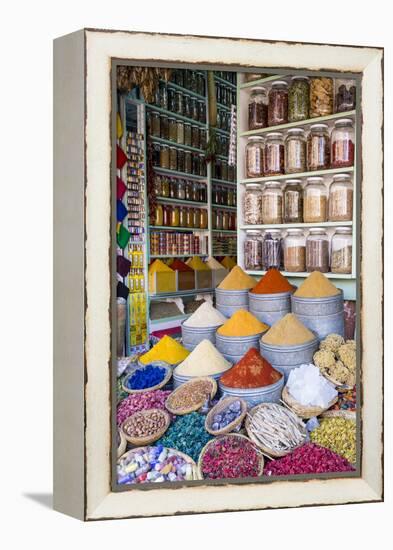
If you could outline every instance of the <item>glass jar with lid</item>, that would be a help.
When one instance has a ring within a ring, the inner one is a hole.
[[[310,228],[306,241],[306,272],[319,271],[325,273],[329,272],[329,239],[323,228]]]
[[[162,226],[163,224],[163,207],[162,205],[158,203],[155,208],[155,214],[154,225],[157,226]]]
[[[323,222],[327,222],[328,206],[328,193],[327,188],[322,177],[311,177],[307,179],[307,183],[304,189],[304,199],[303,218],[305,223]]]
[[[192,147],[197,148],[199,148],[200,143],[199,138],[199,127],[197,126],[192,126],[191,130],[192,142],[191,140]]]
[[[262,186],[259,184],[247,184],[245,190],[243,206],[243,217],[245,225],[260,225],[263,223],[262,212]]]
[[[175,118],[169,118],[168,124],[169,126],[169,140],[175,142],[177,141],[177,122]]]
[[[223,210],[222,215],[222,229],[225,230],[229,230],[229,213],[227,210]]]
[[[197,181],[193,181],[192,184],[192,189],[191,200],[195,202],[199,202],[199,184]]]
[[[179,211],[179,226],[182,227],[186,227],[187,225],[186,208],[182,206],[180,206]]]
[[[248,105],[248,129],[251,130],[259,129],[267,127],[267,122],[268,100],[266,88],[262,87],[252,87]]]
[[[164,178],[157,174],[155,174],[154,177],[154,193],[156,197],[161,197],[162,195],[162,179]]]
[[[260,231],[254,230],[246,230],[246,236],[244,242],[244,266],[246,270],[253,270],[257,271],[262,270],[262,235]]]
[[[163,197],[167,198],[170,197],[170,186],[169,179],[165,176],[164,175],[161,179],[161,192],[160,196]]]
[[[205,130],[201,128],[199,130],[199,145],[202,150],[206,149],[207,141],[207,137],[206,130]]]
[[[197,85],[197,93],[200,95],[204,96],[205,94],[205,81],[204,77],[202,73],[197,73],[196,77]]]
[[[349,227],[337,227],[331,242],[331,272],[338,274],[352,274],[352,229]]]
[[[246,149],[246,177],[249,178],[259,177],[263,176],[264,172],[264,159],[265,147],[264,138],[260,136],[252,136],[248,138]]]
[[[191,151],[186,150],[185,153],[185,171],[187,174],[191,174],[192,172],[192,155]]]
[[[177,184],[176,195],[176,199],[181,200],[185,200],[185,181],[180,179],[179,179]]]
[[[200,209],[200,228],[203,229],[207,229],[208,225],[208,214],[207,209],[203,208],[204,209]]]
[[[207,170],[206,159],[205,155],[201,153],[200,155],[199,153],[199,175],[205,177],[207,174]]]
[[[282,237],[280,229],[269,229],[264,235],[262,245],[262,259],[263,269],[266,270],[270,268],[275,268],[280,269],[282,265]]]
[[[220,190],[219,186],[215,185],[213,187],[213,193],[212,200],[213,204],[218,205],[220,204]]]
[[[185,168],[185,151],[182,149],[178,149],[177,152],[177,170],[181,172],[184,172]]]
[[[330,166],[330,138],[327,124],[315,124],[310,127],[310,132],[307,138],[307,169],[310,171],[314,171],[328,169]]]
[[[169,166],[170,170],[178,171],[177,170],[177,149],[174,147],[170,147],[169,149],[170,161]]]
[[[184,144],[184,122],[179,120],[176,123],[177,132],[176,135],[176,140],[178,144]]]
[[[294,76],[292,78],[288,93],[288,118],[289,122],[295,122],[305,120],[309,118],[309,78],[305,76]]]
[[[347,118],[343,119],[337,120],[331,136],[331,167],[336,168],[349,167],[353,166],[354,162],[355,147],[354,142],[354,131],[352,119]]]
[[[205,101],[203,100],[199,100],[198,103],[198,120],[201,122],[206,122],[206,110]]]
[[[233,188],[234,187],[228,187],[227,198],[226,206],[235,206],[234,194],[235,192]]]
[[[226,160],[222,160],[221,165],[221,176],[224,181],[228,181],[228,163]]]
[[[167,83],[164,81],[160,81],[159,83],[159,87],[160,107],[163,109],[168,109],[168,104],[167,87]]]
[[[188,146],[191,146],[192,144],[192,127],[190,123],[185,123],[184,126],[184,144]]]
[[[264,176],[270,176],[284,174],[285,168],[284,161],[285,157],[284,148],[283,134],[279,132],[272,132],[267,134],[265,143],[264,160]]]
[[[336,113],[354,110],[356,106],[356,81],[351,79],[339,79],[335,79],[335,111]]]
[[[303,223],[303,190],[300,179],[290,179],[286,181],[284,193],[283,219],[284,223]]]
[[[199,175],[200,169],[200,159],[198,154],[192,153],[192,174],[195,175]]]
[[[302,229],[296,228],[292,229],[288,229],[285,237],[283,243],[284,269],[289,272],[305,272],[306,268],[306,239]]]
[[[203,202],[207,202],[207,187],[205,183],[200,183],[199,186],[199,191],[200,201]]]
[[[274,81],[268,95],[268,126],[271,126],[288,123],[288,84],[284,81]]]
[[[170,198],[171,198],[175,199],[177,196],[178,190],[177,192],[178,184],[179,179],[178,181],[176,178],[170,178],[169,182],[170,186]]]
[[[164,115],[160,115],[160,137],[163,139],[169,139],[169,120],[168,116]]]
[[[173,227],[179,227],[180,217],[179,207],[176,205],[172,207],[171,216],[170,226]]]
[[[187,208],[186,218],[187,220],[187,227],[189,228],[193,228],[194,216],[193,208]]]
[[[189,180],[186,180],[185,183],[185,200],[187,201],[191,201],[192,199],[192,184],[193,182]]]
[[[183,94],[183,116],[188,117],[186,118],[191,118],[191,97],[187,94]]]
[[[196,121],[200,120],[199,119],[199,110],[198,101],[195,97],[191,97],[190,103],[191,111],[191,118]]]
[[[285,142],[285,173],[300,173],[306,171],[306,140],[304,130],[301,128],[292,128],[288,130]]]
[[[170,205],[164,205],[163,208],[163,226],[170,226],[171,212],[172,209]]]
[[[353,203],[353,186],[351,178],[349,174],[338,174],[333,176],[333,181],[329,189],[329,221],[352,221]]]
[[[266,183],[262,191],[262,214],[263,224],[278,224],[282,223],[283,207],[283,192],[279,182],[266,182]]]
[[[160,114],[157,112],[154,112],[150,113],[150,119],[151,133],[153,136],[160,137],[161,133],[160,124]]]
[[[180,115],[183,115],[183,93],[180,91],[176,91],[175,94],[175,112]]]
[[[215,210],[214,221],[214,229],[222,230],[222,210],[217,209]]]
[[[172,88],[168,88],[167,92],[168,102],[168,110],[172,112],[176,112],[176,105],[175,90]]]
[[[310,81],[310,118],[319,117],[330,115],[333,113],[333,79],[329,77],[313,77]]]
[[[165,169],[169,169],[169,164],[170,166],[169,159],[169,147],[165,145],[161,145],[163,146],[160,146],[160,167]]]
[[[193,208],[193,227],[195,228],[199,228],[200,226],[201,217],[200,214],[200,210],[199,208],[195,208],[194,210]]]

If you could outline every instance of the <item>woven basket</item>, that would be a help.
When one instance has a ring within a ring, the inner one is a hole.
[[[324,408],[315,406],[304,406],[295,400],[289,392],[285,386],[282,393],[282,400],[286,406],[301,418],[305,419],[309,419],[320,415],[334,405],[338,401],[338,396],[329,402],[328,406]]]
[[[252,442],[259,457],[259,473],[258,471],[259,476],[263,476],[264,462],[264,458],[262,454],[259,450],[255,445],[253,441],[248,437],[244,435],[240,434],[229,433],[231,434],[220,435],[220,436],[209,441],[202,449],[199,456],[197,467],[197,471],[198,479],[205,479],[202,472],[202,468],[203,458],[209,446],[217,442],[218,440],[228,438],[239,438]]]
[[[171,421],[169,414],[165,411],[161,409],[155,408],[153,409],[147,409],[139,411],[135,413],[123,421],[121,428],[121,432],[126,440],[133,445],[139,446],[143,446],[148,445],[156,441],[165,433],[169,426]],[[131,436],[125,431],[125,427],[132,417],[138,414],[139,415],[147,416],[153,412],[156,412],[160,414],[164,417],[165,421],[164,426],[160,430],[153,434],[141,437]]]
[[[339,417],[356,422],[356,413],[355,411],[347,410],[329,410],[321,414],[322,418],[330,418]]]
[[[198,476],[198,470],[197,465],[193,459],[188,455],[178,450],[172,448],[166,447],[167,450],[172,452],[181,457],[189,464],[191,464],[192,468],[192,476],[193,480],[199,479]],[[140,451],[145,452],[148,450],[148,446],[140,446],[142,447],[133,448],[126,453],[120,458],[126,457]]]
[[[305,433],[303,442],[287,451],[277,452],[268,447],[263,446],[259,441],[254,435],[250,428],[250,421],[247,415],[245,422],[245,426],[248,436],[263,453],[269,458],[277,458],[285,456],[289,454],[299,447],[304,444],[307,436],[305,427],[303,425]],[[262,403],[255,406],[249,411],[249,415],[252,417],[259,408],[269,405],[269,403]],[[301,423],[300,417],[298,422]]]
[[[142,389],[131,389],[127,387],[127,382],[133,375],[135,371],[141,369],[136,369],[129,374],[125,377],[122,383],[122,387],[124,391],[130,394],[144,393],[145,392],[161,389],[163,387],[168,383],[171,378],[172,374],[172,370],[169,366],[165,364],[161,364],[159,368],[163,368],[166,370],[166,374],[163,380],[158,384],[154,386]]]
[[[168,411],[175,415],[183,415],[188,414],[197,410],[202,407],[202,406],[208,398],[212,399],[217,391],[217,384],[214,378],[208,377],[198,377],[186,382],[180,386],[169,395],[165,403],[165,406]],[[177,409],[171,406],[171,401],[175,395],[176,395],[180,392],[186,391],[189,388],[194,384],[203,380],[207,380],[211,385],[211,392],[198,402],[197,402],[187,408]]]
[[[121,429],[118,429],[118,433],[119,435],[120,441],[119,445],[117,449],[117,456],[118,458],[125,453],[126,448],[127,444],[127,441]]]
[[[237,397],[224,397],[210,410],[206,417],[205,423],[205,427],[206,431],[215,436],[223,435],[229,433],[242,423],[246,415],[247,411],[247,405],[245,401]],[[235,401],[240,401],[241,407],[241,411],[240,415],[236,418],[229,424],[223,428],[218,430],[212,430],[213,419],[215,415],[220,413]]]

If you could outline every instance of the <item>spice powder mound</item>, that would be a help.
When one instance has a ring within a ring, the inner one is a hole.
[[[181,385],[178,389],[169,396],[166,403],[168,407],[174,410],[181,410],[190,408],[203,403],[210,395],[212,391],[212,383],[208,380],[194,380]]]
[[[251,348],[238,363],[221,376],[220,382],[227,387],[240,388],[253,388],[264,387],[275,383],[282,378],[282,374],[273,368],[259,353],[256,348]]]
[[[272,294],[277,293],[290,292],[294,290],[294,288],[285,277],[281,274],[279,270],[275,268],[270,268],[254,288],[252,288],[251,292],[257,294]]]

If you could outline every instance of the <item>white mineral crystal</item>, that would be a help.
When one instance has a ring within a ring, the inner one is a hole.
[[[305,406],[316,406],[326,408],[331,401],[337,396],[337,391],[332,383],[331,383],[322,376],[319,369],[314,364],[304,364],[290,372],[287,383],[287,389],[292,397],[298,402]]]

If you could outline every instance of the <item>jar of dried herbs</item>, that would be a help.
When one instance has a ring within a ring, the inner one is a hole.
[[[204,177],[205,176],[207,175],[207,170],[206,159],[205,155],[201,153],[200,155],[199,153],[199,175]]]
[[[259,136],[252,136],[248,137],[248,141],[246,147],[246,178],[252,178],[259,177],[263,176],[264,170],[264,160],[265,146],[263,137]]]
[[[304,76],[295,76],[292,77],[290,86],[288,92],[288,118],[289,122],[295,122],[305,120],[309,118],[309,99],[310,94],[309,85],[309,78]]]
[[[178,169],[177,162],[177,149],[174,147],[170,147],[169,150],[169,166],[170,170],[178,171],[176,170]]]
[[[284,239],[283,245],[284,267],[285,271],[292,272],[305,272],[306,266],[306,239],[302,230],[297,228],[295,229],[288,229],[286,237]]]
[[[325,273],[329,272],[329,240],[325,231],[321,228],[310,228],[308,236],[306,240],[306,272],[319,271]]]
[[[164,115],[160,115],[160,138],[168,140],[169,138],[169,120],[168,116]]]
[[[263,269],[275,268],[280,269],[282,265],[282,240],[281,231],[278,229],[270,229],[265,233],[262,244],[262,259]]]
[[[349,174],[338,174],[333,177],[333,181],[329,189],[329,221],[352,221],[353,203],[353,185]]]
[[[191,110],[191,118],[196,121],[198,121],[199,117],[199,112],[198,101],[196,98],[192,97],[191,98],[190,102]]]
[[[260,225],[263,223],[262,212],[262,186],[259,184],[247,184],[245,190],[243,208],[243,213],[244,223],[248,225]]]
[[[160,131],[161,133],[160,126],[160,114],[157,112],[152,112],[151,114],[150,112],[150,117],[151,133],[153,136],[160,137]]]
[[[348,111],[355,109],[356,105],[356,81],[349,79],[335,79],[335,111],[336,113]]]
[[[331,272],[339,274],[350,274],[352,271],[352,229],[349,227],[338,227],[333,235],[331,245]]]
[[[191,118],[191,97],[187,94],[183,94],[183,116],[188,117],[186,118]]]
[[[191,133],[192,137],[191,146],[195,148],[199,148],[200,144],[199,135],[199,127],[197,126],[192,126]]]
[[[177,122],[175,118],[169,118],[168,124],[169,128],[169,140],[175,142],[177,141]]]
[[[306,140],[303,128],[293,128],[288,131],[285,143],[285,173],[300,173],[306,171]]]
[[[265,143],[264,158],[264,176],[270,176],[284,174],[285,166],[285,156],[283,136],[281,132],[272,132],[267,134]]]
[[[312,77],[310,83],[310,118],[326,116],[333,113],[333,79],[328,77]]]
[[[262,87],[255,87],[252,88],[248,105],[248,129],[251,130],[259,129],[267,127],[267,123],[268,99],[267,95],[266,88]]]
[[[327,124],[316,124],[311,126],[309,134],[307,138],[307,169],[310,171],[315,171],[327,169],[330,167],[330,138]]]
[[[184,172],[185,168],[185,151],[181,149],[178,149],[177,154],[177,170],[181,172]]]
[[[267,182],[262,192],[262,214],[263,224],[278,224],[282,223],[283,205],[283,192],[279,183],[277,182]]]
[[[184,144],[184,122],[179,120],[176,123],[177,129],[177,133],[176,140],[178,144]]]
[[[191,151],[186,150],[185,153],[185,173],[190,174],[192,173],[192,155]]]
[[[268,126],[272,126],[276,125],[288,123],[288,84],[284,81],[277,81],[273,83],[268,96]]]
[[[175,112],[180,115],[183,115],[183,93],[179,91],[178,90],[175,94]]]
[[[246,237],[244,243],[244,266],[246,270],[262,270],[262,235],[260,231],[254,230],[246,230]]]
[[[160,167],[165,169],[169,169],[170,165],[169,158],[169,147],[165,145],[161,145],[163,146],[160,146]]]
[[[324,183],[324,179],[321,177],[311,177],[307,179],[307,183],[304,189],[304,199],[303,218],[305,223],[323,222],[327,222],[328,193],[327,188]]]
[[[284,194],[283,219],[284,223],[303,223],[303,189],[301,184],[301,180],[297,179],[289,179],[291,180],[286,180],[286,184],[284,190]]]

